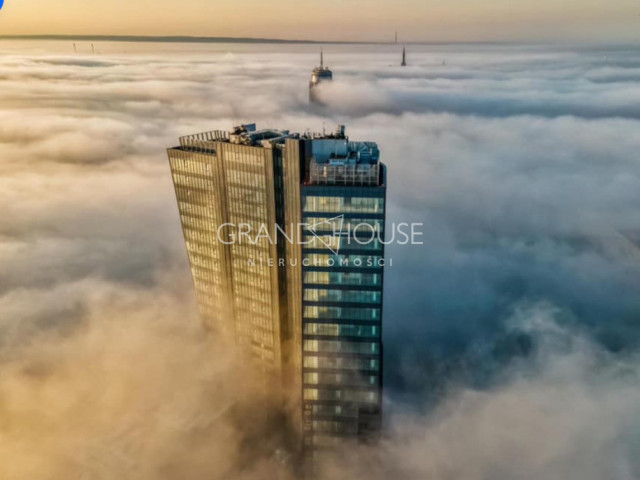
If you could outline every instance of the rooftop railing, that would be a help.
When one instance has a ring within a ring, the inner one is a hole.
[[[184,136],[179,138],[180,148],[196,151],[210,152],[215,150],[215,142],[222,141],[228,141],[229,137],[227,132],[215,130],[217,131],[210,131]]]
[[[379,176],[380,170],[379,163],[369,164],[340,164],[318,163],[312,159],[310,166],[309,183],[314,184],[337,185],[348,185],[377,186],[379,183]]]

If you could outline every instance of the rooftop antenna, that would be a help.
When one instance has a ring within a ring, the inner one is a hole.
[[[406,47],[403,46],[402,59],[401,67],[402,65],[403,67],[407,66],[406,59]]]

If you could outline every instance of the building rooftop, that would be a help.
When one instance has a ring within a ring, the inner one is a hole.
[[[286,139],[291,138],[310,141],[310,155],[307,181],[309,184],[344,185],[375,185],[380,183],[380,153],[377,143],[368,141],[350,141],[346,135],[344,126],[340,125],[332,132],[315,133],[308,130],[303,134],[277,129],[257,129],[255,124],[246,124],[235,127],[231,132],[219,131],[211,131],[180,137],[180,146],[176,149],[215,154],[217,143],[221,142],[263,148],[282,148]]]
[[[373,142],[352,142],[345,138],[323,138],[311,140],[311,158],[309,166],[308,183],[320,185],[378,185],[380,181],[380,165],[379,160],[380,154],[377,144]]]
[[[229,132],[219,130],[209,131],[179,137],[180,149],[215,149],[215,142],[224,142],[241,145],[269,147],[279,144],[284,144],[285,139],[290,138],[313,140],[314,153],[320,161],[338,160],[349,161],[370,161],[373,157],[376,162],[380,154],[374,142],[351,142],[346,135],[344,125],[339,125],[334,131],[318,133],[308,130],[301,134],[279,129],[257,129],[255,124],[246,124],[235,127]]]
[[[312,72],[311,83],[312,87],[325,80],[332,80],[333,76],[332,72],[328,67],[324,65],[323,53],[321,49],[320,56],[320,65],[314,68]]]
[[[358,141],[360,142],[352,142],[345,138],[322,138],[312,141],[311,147],[313,160],[320,164],[340,165],[353,164],[373,164],[378,162],[380,154],[377,144],[374,142]]]

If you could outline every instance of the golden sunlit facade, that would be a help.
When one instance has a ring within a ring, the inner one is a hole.
[[[209,132],[182,138],[180,146],[168,150],[169,158],[184,235],[201,315],[205,324],[214,331],[221,332],[251,354],[267,380],[273,375],[280,376],[282,363],[282,322],[287,317],[281,313],[281,298],[279,285],[281,269],[273,268],[257,260],[278,257],[277,246],[264,237],[250,243],[247,238],[234,241],[234,226],[241,225],[256,232],[264,225],[276,225],[276,204],[273,149],[229,143],[227,132]]]

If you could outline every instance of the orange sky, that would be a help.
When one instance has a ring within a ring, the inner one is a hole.
[[[0,12],[0,34],[113,34],[222,36],[333,40],[386,41],[393,37],[394,30],[399,30],[403,41],[529,40],[594,41],[640,41],[640,3],[636,0],[538,0],[534,2],[521,0],[376,0],[112,0],[5,0],[5,5]]]

